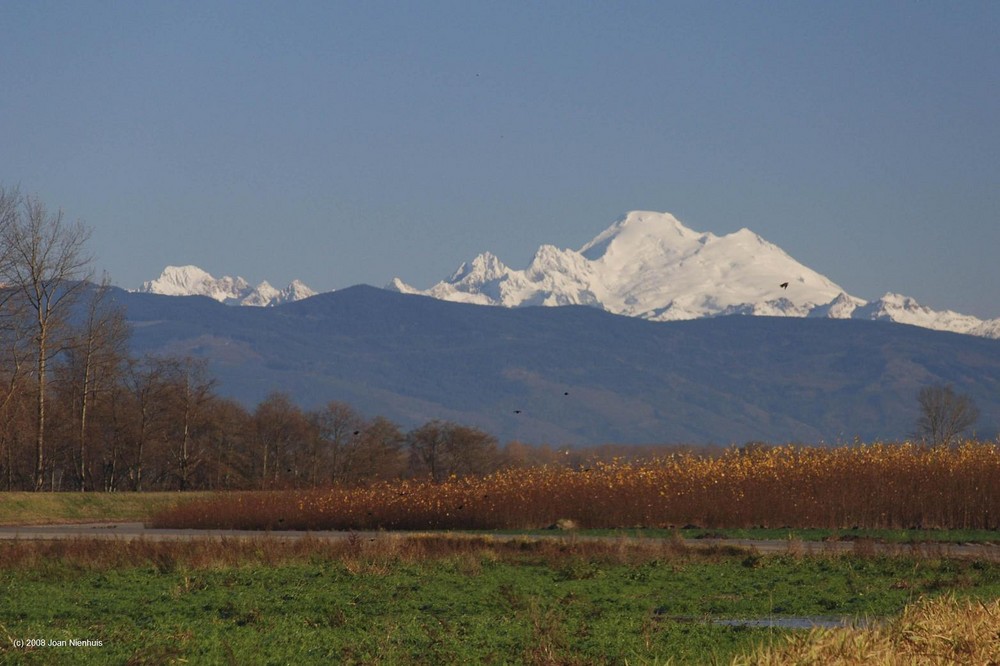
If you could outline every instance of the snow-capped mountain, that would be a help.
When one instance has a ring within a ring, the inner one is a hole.
[[[386,288],[404,293],[421,294],[450,301],[503,306],[584,304],[595,306],[614,313],[658,321],[691,319],[729,314],[870,319],[882,319],[936,329],[1000,339],[1000,318],[986,321],[949,311],[937,312],[916,303],[913,299],[890,293],[872,303],[850,295],[834,282],[794,260],[784,251],[746,228],[723,236],[691,230],[669,213],[634,211],[625,215],[577,251],[541,245],[526,270],[511,269],[489,251],[462,265],[449,278],[423,291],[394,278]]]
[[[950,310],[936,311],[921,305],[912,298],[889,292],[879,299],[863,304],[850,313],[851,318],[860,319],[885,320],[933,329],[955,332],[990,338],[1000,338],[1000,318],[983,320],[973,316],[961,314]]]
[[[157,279],[145,282],[136,292],[169,295],[200,295],[209,297],[226,304],[265,307],[303,299],[315,295],[315,291],[296,279],[284,289],[279,290],[265,281],[254,287],[241,277],[225,276],[217,279],[197,266],[188,266],[167,266]]]

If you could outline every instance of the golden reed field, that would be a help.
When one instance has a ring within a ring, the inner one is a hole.
[[[934,666],[968,664],[993,665],[1000,653],[1000,601],[959,600],[950,596],[931,599],[921,599],[905,608],[901,615],[883,624],[836,629],[817,629],[805,634],[798,632],[791,634],[781,643],[762,646],[749,655],[734,659],[731,666],[784,666],[790,664],[836,664],[840,666]]]
[[[954,447],[931,447],[918,444],[861,444],[832,448],[796,445],[726,450],[717,455],[677,453],[633,463],[616,460],[571,468],[554,466],[508,469],[483,477],[452,478],[442,483],[418,480],[387,482],[361,487],[301,491],[231,492],[197,499],[157,515],[152,522],[157,526],[263,529],[536,529],[569,519],[582,528],[760,527],[997,529],[1000,525],[1000,444],[968,441]]]

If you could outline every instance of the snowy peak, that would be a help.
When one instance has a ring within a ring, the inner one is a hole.
[[[279,292],[278,297],[281,302],[288,302],[297,301],[314,296],[318,293],[299,280],[295,279],[284,289]]]
[[[489,252],[484,252],[476,257],[471,263],[465,261],[447,281],[454,283],[462,283],[470,285],[481,285],[500,280],[507,276],[509,270],[496,256]]]
[[[680,255],[689,252],[699,243],[705,242],[713,234],[702,234],[686,227],[671,214],[646,211],[633,211],[622,217],[579,250],[580,254],[591,261],[600,260],[610,264],[617,260],[633,258],[654,254]]]
[[[391,290],[468,303],[502,306],[588,304],[618,314],[662,321],[736,314],[778,316],[880,319],[994,338],[1000,337],[1000,319],[985,321],[948,311],[935,312],[903,296],[889,294],[871,303],[846,293],[842,287],[802,264],[746,227],[722,236],[690,229],[670,213],[632,210],[576,251],[542,244],[525,270],[511,269],[489,251],[464,264],[447,279],[426,290],[419,290],[396,278],[386,286]]]
[[[227,276],[216,278],[199,267],[189,266],[167,266],[157,279],[145,282],[136,292],[178,296],[199,295],[209,297],[226,304],[265,307],[306,298],[317,293],[296,279],[286,289],[278,290],[265,281],[253,288],[243,277],[233,277]]]
[[[912,298],[889,292],[879,299],[857,308],[852,315],[853,318],[890,321],[934,329],[992,337],[1000,337],[1000,320],[984,321],[972,316],[960,314],[949,310],[935,311],[920,304]]]
[[[611,312],[655,320],[688,319],[737,312],[778,315],[803,316],[816,306],[833,300],[843,289],[797,262],[775,246],[746,229],[724,236],[692,230],[668,213],[633,211],[619,219],[577,251],[542,244],[525,270],[512,270],[488,252],[465,264],[448,279],[421,293],[403,283],[390,283],[389,288],[410,293],[420,293],[444,299],[504,306],[586,304],[601,307]],[[787,282],[796,285],[790,289],[779,286]]]
[[[262,307],[274,304],[275,299],[279,298],[280,292],[265,280],[256,287],[245,296],[239,299],[239,305],[245,305]]]
[[[813,317],[843,319],[853,318],[854,312],[860,307],[868,304],[862,299],[854,297],[842,292],[838,296],[828,303],[815,307],[809,312],[808,316]]]
[[[143,292],[167,295],[203,295],[221,301],[241,298],[244,293],[250,289],[249,285],[243,278],[223,277],[217,279],[205,271],[195,266],[167,266],[157,279],[145,282],[138,291]]]
[[[405,294],[424,294],[424,292],[404,282],[398,277],[394,277],[391,281],[384,286],[385,290],[393,291]]]

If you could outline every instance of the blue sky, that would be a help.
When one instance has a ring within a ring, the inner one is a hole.
[[[578,248],[629,209],[671,211],[691,228],[721,234],[748,227],[857,296],[872,299],[894,290],[929,305],[992,318],[1000,314],[1000,2],[792,2],[460,2],[4,2],[0,9],[0,184],[34,194],[92,227],[95,264],[121,286],[134,287],[169,264],[196,264],[216,275],[236,274],[282,286],[295,277],[322,291],[366,282],[380,287],[396,275],[419,288],[429,286],[481,251],[491,250],[512,267],[523,268],[539,244]]]

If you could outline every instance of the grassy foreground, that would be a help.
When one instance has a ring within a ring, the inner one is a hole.
[[[384,536],[332,542],[309,539],[292,542],[266,538],[247,541],[204,541],[183,543],[79,541],[0,543],[0,663],[19,664],[332,664],[610,664],[723,663],[785,641],[786,630],[717,625],[711,620],[801,616],[880,618],[894,616],[915,599],[950,594],[976,599],[1000,598],[1000,564],[895,558],[762,556],[727,548],[689,550],[678,542],[501,541],[484,537]]]

